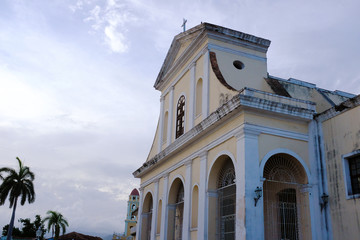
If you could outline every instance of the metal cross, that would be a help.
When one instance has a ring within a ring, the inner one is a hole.
[[[183,24],[180,26],[183,27],[183,32],[187,31],[186,30],[186,25],[187,21],[184,17],[183,20]]]

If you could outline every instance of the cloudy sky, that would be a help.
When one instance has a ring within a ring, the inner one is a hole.
[[[314,83],[323,88],[344,90],[356,94],[360,94],[360,2],[356,0],[299,1],[279,0],[168,1],[160,0],[1,0],[0,8],[0,166],[16,167],[16,156],[20,157],[36,175],[35,188],[37,196],[34,204],[18,207],[16,218],[33,218],[37,214],[44,216],[47,210],[61,211],[71,224],[68,230],[103,235],[123,231],[127,197],[131,190],[139,185],[139,180],[132,178],[132,173],[145,161],[153,139],[159,113],[159,93],[152,87],[173,37],[182,31],[182,19],[186,17],[188,28],[204,22],[210,22],[272,40],[268,53],[268,72],[272,75],[285,78],[291,77]],[[11,212],[7,204],[0,207],[0,228],[9,222]]]

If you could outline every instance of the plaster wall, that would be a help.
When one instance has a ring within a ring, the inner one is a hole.
[[[297,140],[283,137],[276,136],[265,134],[260,134],[259,139],[259,161],[264,158],[266,154],[272,150],[280,148],[287,149],[292,151],[299,155],[305,162],[307,164],[308,168],[310,168],[309,159],[308,146],[308,142],[306,141]]]
[[[175,61],[181,56],[189,45],[190,45],[191,41],[192,40],[189,40],[185,41],[181,41],[181,46],[175,58]]]
[[[198,157],[196,158],[192,161],[192,182],[191,186],[193,186],[195,184],[199,184],[200,180],[200,158]]]
[[[230,121],[222,125],[217,127],[216,131],[210,133],[197,141],[193,144],[190,144],[189,146],[182,150],[172,157],[166,160],[164,163],[160,164],[150,172],[141,177],[141,183],[145,182],[154,177],[159,176],[163,173],[168,169],[174,165],[200,149],[204,148],[206,146],[210,143],[222,136],[228,132],[239,126],[243,123],[244,118],[242,114],[240,114],[232,121]],[[192,170],[195,171],[197,170]]]
[[[147,161],[152,158],[157,154],[157,150],[159,134],[159,120],[158,122],[155,133],[154,139],[150,149],[149,154],[146,160]]]
[[[360,106],[345,112],[328,120],[323,122],[324,150],[326,162],[327,176],[329,195],[329,203],[332,221],[334,239],[341,239],[345,236],[349,239],[357,239],[360,233],[360,198],[351,198],[347,199],[345,189],[345,185],[344,166],[342,156],[360,149]]]
[[[253,59],[249,57],[243,56],[221,51],[216,49],[210,50],[216,53],[217,61],[221,72],[227,83],[231,86],[237,90],[241,90],[242,88],[247,87],[253,88],[264,91],[265,90],[269,91],[270,88],[264,89],[264,79],[267,75],[267,64],[265,60]],[[233,62],[237,60],[241,61],[244,65],[244,68],[240,70],[234,67]]]

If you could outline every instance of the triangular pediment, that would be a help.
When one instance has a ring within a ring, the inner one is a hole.
[[[157,90],[162,79],[177,62],[177,61],[186,51],[190,46],[194,44],[195,40],[204,32],[200,30],[204,29],[203,28],[202,24],[185,32],[179,34],[175,36],[173,40],[169,50],[163,64],[161,68],[154,86]]]
[[[176,72],[176,69],[186,62],[185,60],[197,49],[206,38],[210,38],[238,45],[258,51],[266,53],[267,50],[270,44],[269,40],[261,38],[249,34],[207,23],[201,23],[201,24],[175,36],[156,80],[154,86],[156,90],[161,90],[167,80],[167,76],[171,75],[170,73]]]

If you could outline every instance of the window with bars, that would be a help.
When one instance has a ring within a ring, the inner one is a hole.
[[[356,150],[356,151],[346,154],[342,156],[343,162],[343,166],[345,181],[346,192],[346,196],[348,199],[358,197],[360,197],[360,150]]]
[[[184,134],[184,130],[185,114],[185,97],[183,94],[179,99],[177,105],[177,109],[176,126],[176,138],[177,138]]]
[[[217,181],[218,188],[217,192],[218,196],[219,219],[218,220],[219,226],[218,235],[217,239],[222,240],[235,240],[235,212],[236,206],[235,204],[236,200],[236,196],[235,171],[232,163],[229,159],[226,164],[225,163],[219,173],[218,182]]]
[[[349,163],[350,176],[351,182],[352,194],[360,194],[360,155],[348,159]]]

